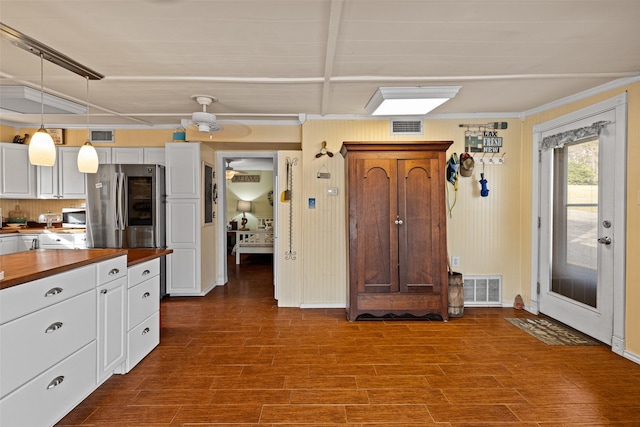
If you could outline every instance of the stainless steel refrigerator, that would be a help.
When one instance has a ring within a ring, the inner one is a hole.
[[[91,248],[166,248],[166,212],[165,171],[162,165],[114,164],[112,165],[100,165],[96,174],[87,174],[87,246]]]

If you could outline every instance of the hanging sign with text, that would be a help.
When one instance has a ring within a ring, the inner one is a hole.
[[[498,136],[498,131],[465,131],[465,152],[488,153],[499,153],[503,142],[503,138]]]

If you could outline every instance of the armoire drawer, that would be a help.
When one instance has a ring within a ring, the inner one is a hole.
[[[96,291],[92,290],[52,306],[43,309],[0,326],[0,335],[2,342],[0,349],[0,397],[9,393],[87,344],[96,338]]]
[[[155,277],[128,289],[128,323],[127,330],[130,330],[136,326],[142,321],[160,309],[159,308],[160,276]]]
[[[127,373],[134,367],[149,353],[160,343],[160,317],[159,312],[156,312],[141,323],[127,334],[127,348],[126,371]]]
[[[96,387],[96,342],[92,341],[91,343],[56,365],[52,367],[0,401],[0,426],[46,426],[54,424],[70,411]]]
[[[2,324],[56,303],[60,302],[87,291],[96,288],[96,266],[92,264],[44,278],[8,288],[0,291],[0,324]]]
[[[130,288],[160,274],[160,260],[161,259],[158,258],[148,261],[129,267],[128,272],[128,285]]]

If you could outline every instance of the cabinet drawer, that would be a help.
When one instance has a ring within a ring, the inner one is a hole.
[[[0,396],[4,396],[29,380],[57,363],[91,341],[96,339],[96,318],[97,314],[96,305],[96,291],[92,290],[65,301],[0,326],[0,334],[2,341],[0,348]]]
[[[128,285],[130,288],[149,279],[150,278],[160,274],[160,260],[161,259],[157,258],[152,260],[129,267],[128,272]]]
[[[57,365],[51,368],[8,396],[0,400],[0,426],[42,426],[53,425],[71,410],[95,388],[96,384],[95,372],[96,366],[96,344],[94,340],[88,345],[75,353]]]
[[[80,294],[96,287],[96,265],[92,264],[55,275],[8,288],[0,291],[0,324],[4,323]]]
[[[128,290],[128,323],[127,330],[130,330],[159,309],[159,297],[160,279],[158,275],[148,280],[133,287]]]
[[[61,234],[51,233],[42,233],[39,238],[41,247],[52,246],[71,249],[74,247],[74,235],[66,233],[68,234],[59,233]]]
[[[99,263],[97,267],[98,269],[98,285],[103,284],[127,275],[127,256],[121,256],[116,258],[115,258]]]
[[[134,367],[149,353],[160,343],[160,317],[159,312],[155,312],[154,314],[145,320],[127,334],[127,340],[128,346],[127,351],[126,372],[128,372]]]

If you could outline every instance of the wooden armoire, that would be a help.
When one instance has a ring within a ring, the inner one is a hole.
[[[347,187],[348,231],[349,239],[348,262],[349,276],[347,314],[349,320],[380,318],[405,318],[448,319],[448,288],[445,189],[446,151],[452,141],[412,141],[408,142],[344,142],[341,152],[345,159]]]

